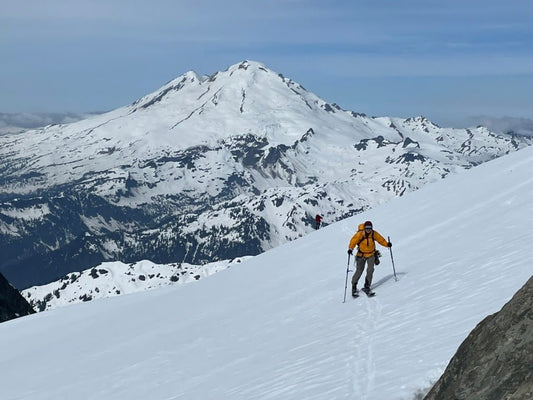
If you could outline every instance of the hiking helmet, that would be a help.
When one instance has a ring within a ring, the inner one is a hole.
[[[366,221],[364,224],[364,228],[366,229],[370,228],[368,229],[372,229],[373,228],[372,223],[371,221]]]

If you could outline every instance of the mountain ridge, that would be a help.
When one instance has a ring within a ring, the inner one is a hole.
[[[34,286],[22,291],[21,294],[33,309],[40,312],[78,303],[160,288],[167,285],[192,283],[247,260],[248,256],[231,260],[227,260],[205,264],[200,266],[185,263],[155,264],[147,260],[143,260],[135,263],[127,264],[119,262],[106,262],[92,268],[79,272],[72,272],[59,280],[42,286]]]

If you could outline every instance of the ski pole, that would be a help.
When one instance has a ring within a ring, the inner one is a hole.
[[[392,264],[394,276],[395,277],[395,281],[398,281],[396,274],[394,262],[392,251],[392,249],[390,246],[389,249],[391,257]],[[390,244],[390,237],[388,237],[388,241]]]
[[[350,259],[350,255],[348,252],[348,260],[346,274],[345,287],[343,303],[345,303],[346,297],[347,287],[348,277],[350,270],[349,271]]]

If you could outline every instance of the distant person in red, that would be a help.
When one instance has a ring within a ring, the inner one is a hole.
[[[315,228],[317,231],[320,227],[321,223],[323,217],[321,215],[317,214],[315,217],[315,223],[316,223]]]

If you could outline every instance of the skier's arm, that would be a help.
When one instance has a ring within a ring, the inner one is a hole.
[[[356,247],[357,243],[361,240],[362,232],[357,232],[352,238],[350,241],[349,245],[349,249],[352,250]]]
[[[385,247],[388,247],[388,241],[381,236],[378,232],[374,231],[374,239],[381,245]]]

